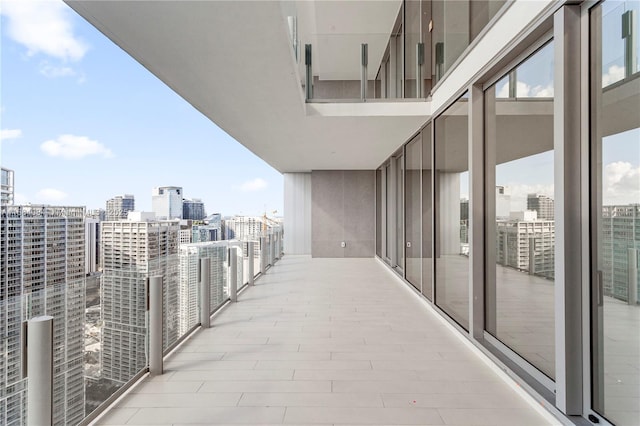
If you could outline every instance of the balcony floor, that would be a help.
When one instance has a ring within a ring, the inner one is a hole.
[[[166,362],[164,375],[145,379],[99,420],[97,424],[159,425],[182,424],[260,424],[368,425],[399,424],[442,425],[550,425],[550,416],[543,415],[508,384],[419,300],[374,259],[312,259],[306,256],[284,256],[256,285],[241,294],[238,303],[228,307],[214,319],[213,328],[200,331],[180,347]]]

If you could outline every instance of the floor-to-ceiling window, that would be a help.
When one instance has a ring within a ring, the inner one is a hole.
[[[386,222],[384,231],[385,235],[386,247],[384,259],[391,265],[390,261],[393,245],[395,242],[392,238],[393,233],[391,228],[396,225],[393,222],[393,216],[392,211],[394,203],[392,201],[393,190],[391,192],[391,168],[389,162],[383,166],[385,173],[385,178],[386,198],[385,202],[386,214]]]
[[[591,394],[592,409],[616,425],[640,425],[640,306],[637,301],[640,290],[640,275],[638,269],[640,261],[640,74],[638,64],[640,56],[640,3],[636,1],[607,1],[590,9],[590,77],[591,120],[590,149],[592,239],[591,302],[591,358],[592,363]]]
[[[436,204],[436,281],[435,298],[436,304],[462,326],[468,329],[469,317],[469,291],[468,196],[469,181],[468,142],[468,104],[466,95],[456,101],[435,120],[435,182]]]
[[[554,292],[555,231],[554,226],[554,169],[553,102],[554,90],[553,43],[549,43],[539,50],[485,91],[485,118],[487,175],[486,256],[486,330],[552,379],[555,375]]]
[[[395,190],[396,200],[396,225],[396,242],[396,265],[399,270],[404,270],[404,260],[405,252],[404,248],[405,244],[404,229],[404,156],[401,150],[396,156],[393,161],[395,161],[395,180],[396,186]]]
[[[421,156],[422,142],[421,134],[419,134],[407,144],[405,150],[405,231],[406,235],[405,252],[406,259],[405,276],[410,283],[419,290],[421,290],[421,281],[422,259],[421,248],[422,244],[421,219],[422,214],[421,197]]]
[[[433,215],[432,200],[432,159],[431,122],[423,130],[421,134],[422,146],[422,294],[432,301],[432,289],[433,251],[432,246],[433,242],[432,235],[432,219]]]
[[[376,191],[376,254],[378,257],[382,257],[382,191],[382,168],[378,168],[376,171],[376,185],[375,183]]]

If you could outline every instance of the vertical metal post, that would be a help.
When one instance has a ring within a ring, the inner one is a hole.
[[[267,249],[266,244],[266,237],[262,236],[260,238],[260,270],[261,274],[266,274],[266,267],[267,263],[266,258],[266,253]]]
[[[424,63],[424,43],[420,42],[416,44],[416,98],[423,98],[423,87],[422,74],[422,70]]]
[[[514,69],[508,73],[508,88],[509,98],[515,99],[517,96],[517,71],[518,70]]]
[[[200,321],[202,328],[210,328],[210,315],[211,311],[210,304],[210,266],[211,258],[202,258],[199,262],[200,290]]]
[[[636,305],[638,300],[638,272],[637,253],[637,249],[629,248],[628,251],[628,305]]]
[[[528,259],[529,263],[529,275],[535,275],[535,238],[533,237],[529,237]]]
[[[368,74],[367,67],[368,69],[368,44],[364,42],[361,46],[361,99],[364,100],[367,98]]]
[[[53,398],[53,316],[41,316],[30,319],[27,324],[27,371],[28,375],[27,394],[27,417],[29,425],[52,425],[53,416]]]
[[[237,277],[237,252],[236,247],[231,246],[233,247],[229,247],[229,297],[232,302],[237,302],[237,290],[238,286]]]
[[[313,83],[312,60],[312,44],[305,44],[305,65],[306,71],[305,78],[306,76],[305,83],[305,98],[307,101],[313,98]]]
[[[247,248],[249,261],[248,264],[248,276],[249,274],[248,281],[249,279],[248,283],[251,287],[255,284],[254,275],[255,275],[254,268],[254,264],[255,260],[254,255],[254,241],[249,241],[248,244],[248,250]]]
[[[636,23],[634,14],[634,10],[629,10],[622,14],[622,33],[621,35],[624,41],[624,54],[625,78],[629,77],[635,72],[637,60],[636,45]]]
[[[149,297],[149,369],[151,375],[159,375],[163,374],[163,276],[154,276],[149,279],[149,285],[148,289]]]

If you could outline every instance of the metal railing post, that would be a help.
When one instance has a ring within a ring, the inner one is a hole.
[[[149,298],[149,370],[151,375],[163,375],[163,276],[154,276],[149,278],[149,284],[148,288]]]
[[[636,48],[636,30],[635,11],[632,9],[622,13],[622,37],[624,41],[624,54],[625,78],[629,78],[635,71],[637,59]]]
[[[210,315],[211,311],[210,306],[210,266],[211,258],[201,258],[199,264],[200,288],[200,321],[202,328],[210,328]]]
[[[262,236],[261,238],[260,236],[260,271],[262,274],[266,274],[266,254],[267,250],[266,243],[266,237]]]
[[[27,389],[27,417],[29,425],[52,425],[53,416],[53,316],[39,316],[27,321],[27,353],[26,368],[28,380]]]
[[[237,274],[237,251],[235,247],[231,246],[229,249],[229,297],[232,302],[237,302]]]
[[[305,78],[305,98],[307,101],[313,98],[313,83],[312,60],[312,44],[305,44],[305,67],[306,71]]]
[[[367,69],[368,67],[368,43],[362,43],[361,46],[361,99],[365,101],[367,97],[368,75]]]
[[[248,241],[247,248],[248,260],[249,258],[248,265],[248,283],[251,287],[255,284],[254,277],[254,242],[252,241]]]

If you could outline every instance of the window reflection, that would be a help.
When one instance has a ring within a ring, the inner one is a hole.
[[[553,93],[553,44],[549,43],[485,92],[487,155],[488,167],[494,168],[494,174],[490,173],[487,198],[487,267],[486,330],[551,378],[555,376],[554,293],[555,233],[554,208]]]
[[[638,303],[640,250],[640,113],[640,72],[638,74],[640,5],[637,1],[605,1],[590,10],[591,42],[590,60],[591,78],[591,193],[593,222],[592,235],[592,292],[591,296],[592,332],[592,408],[615,424],[637,424],[640,417],[640,394],[638,390],[640,363],[640,307]]]

